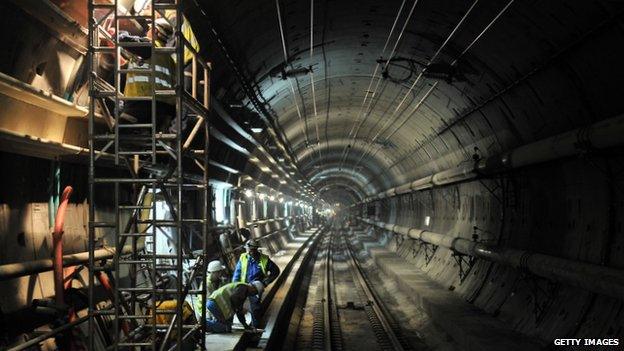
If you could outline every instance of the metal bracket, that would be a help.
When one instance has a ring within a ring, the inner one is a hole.
[[[530,290],[531,298],[530,302],[533,308],[533,312],[535,319],[535,323],[538,324],[543,320],[545,313],[552,304],[558,295],[559,291],[560,283],[539,277],[527,271],[522,271],[519,282],[524,282]]]
[[[414,244],[415,242],[415,240],[411,239],[411,244],[410,248],[412,253],[412,258],[415,258],[419,251],[419,250],[416,249]]]
[[[474,265],[476,261],[476,257],[465,255],[456,251],[453,251],[452,256],[459,268],[459,274],[460,284],[463,282],[470,272]]]
[[[404,236],[400,234],[393,232],[393,234],[396,246],[398,251],[399,247],[405,240]]]
[[[419,253],[421,250],[424,251],[425,257],[425,266],[428,266],[436,252],[439,246],[431,244],[423,241],[420,241],[419,246]]]

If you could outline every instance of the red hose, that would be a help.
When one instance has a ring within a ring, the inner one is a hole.
[[[66,186],[63,192],[55,220],[54,230],[52,234],[53,238],[53,246],[54,258],[53,263],[54,277],[55,299],[58,305],[64,305],[64,287],[63,280],[64,282],[63,265],[63,247],[62,243],[63,229],[66,209],[73,189],[71,186]]]

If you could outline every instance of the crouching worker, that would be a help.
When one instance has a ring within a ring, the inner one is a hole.
[[[246,252],[241,254],[232,279],[233,282],[254,282],[258,281],[265,287],[272,283],[280,275],[280,268],[267,256],[259,251],[260,246],[257,240],[251,239],[245,244]],[[262,293],[255,296],[253,295],[249,297],[250,306],[250,310],[252,318],[252,326],[256,328],[261,328],[260,324],[261,316],[261,308],[260,300]]]
[[[206,324],[208,332],[219,333],[231,332],[232,329],[233,317],[236,313],[238,319],[245,329],[250,329],[246,322],[243,307],[245,301],[248,297],[261,295],[265,286],[259,281],[255,281],[251,284],[239,282],[229,283],[221,287],[215,291],[208,297],[206,305],[207,310],[212,314],[212,318],[207,320]]]
[[[207,268],[206,285],[206,296],[209,296],[215,291],[226,284],[228,280],[226,276],[227,276],[226,267],[218,260],[214,260],[209,263]],[[200,294],[194,301],[194,307],[197,318],[200,319],[202,314],[204,305],[202,296]],[[210,313],[211,312],[207,311],[207,317],[210,317]]]

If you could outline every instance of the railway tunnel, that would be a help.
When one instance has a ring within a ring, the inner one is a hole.
[[[617,350],[624,341],[624,165],[624,106],[620,86],[624,78],[623,5],[617,1],[417,0],[236,0],[11,0],[0,3],[0,35],[6,47],[0,55],[0,159],[4,168],[0,190],[0,348],[10,350],[516,350]],[[227,285],[255,248],[273,264],[243,275],[280,271],[274,279],[244,282],[246,302],[234,308],[243,316],[228,321],[209,285],[215,260],[221,267],[219,285]]]

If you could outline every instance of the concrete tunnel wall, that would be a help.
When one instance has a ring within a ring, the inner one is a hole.
[[[353,148],[342,165],[347,173],[358,167],[374,168],[369,183],[381,190],[470,162],[474,151],[481,157],[494,155],[528,143],[619,115],[624,111],[623,101],[618,96],[624,50],[617,43],[623,39],[621,8],[613,8],[605,2],[554,2],[542,3],[514,2],[465,55],[459,55],[509,2],[480,3],[442,53],[440,60],[448,63],[461,56],[467,80],[450,83],[440,81],[426,103],[388,141],[392,143],[371,155]],[[624,211],[621,173],[622,147],[599,151],[580,143],[577,155],[521,169],[490,179],[477,180],[389,198],[370,205],[377,208],[377,220],[467,238],[476,230],[480,241],[623,269],[622,249],[623,236],[621,220]],[[315,24],[315,36],[324,42],[323,57],[308,58],[304,53],[309,35],[309,12],[304,1],[281,2],[287,46],[293,67],[315,66],[317,104],[329,112],[321,114],[320,124],[323,153],[313,173],[323,169],[322,159],[341,159],[346,146],[330,149],[329,145],[350,135],[348,129],[362,121],[360,107],[371,73],[400,2],[384,3],[383,9],[375,2],[316,2],[320,18]],[[406,257],[438,283],[453,288],[461,297],[503,320],[518,331],[549,342],[556,337],[587,337],[623,335],[622,301],[563,285],[556,286],[553,297],[537,296],[539,306],[546,308],[537,317],[533,311],[533,283],[547,289],[547,281],[525,276],[520,271],[479,260],[464,282],[459,285],[458,266],[450,251],[440,248],[426,267],[423,252],[412,258],[408,239],[402,244]],[[229,5],[222,1],[206,6],[216,29],[234,57],[249,73],[250,81],[259,81],[260,93],[272,99],[271,104],[295,150],[306,150],[301,154],[316,157],[305,141],[315,139],[314,118],[308,113],[308,125],[303,126],[293,99],[308,111],[313,110],[310,83],[302,76],[297,97],[293,98],[287,83],[266,73],[283,61],[274,5],[267,2]],[[396,55],[429,60],[472,3],[451,1],[437,2],[420,1]],[[369,142],[388,118],[407,87],[389,84],[352,144]],[[235,94],[239,88],[224,68],[220,79],[235,84],[223,92]],[[415,94],[414,101],[418,101],[435,80],[426,80]],[[366,197],[378,195],[361,188]],[[431,223],[427,228],[423,223],[428,215]]]
[[[312,184],[330,189],[321,195],[345,207],[362,198],[424,176],[471,162],[473,153],[486,157],[624,113],[624,99],[620,98],[624,71],[622,5],[607,1],[479,2],[438,56],[439,63],[456,61],[463,76],[447,80],[424,77],[408,95],[410,85],[417,75],[399,83],[380,80],[382,89],[366,119],[361,111],[376,59],[390,55],[382,50],[401,1],[315,1],[314,33],[316,46],[312,59],[307,56],[310,14],[308,1],[281,1],[289,68],[314,67],[316,100],[307,77],[298,77],[296,96],[292,96],[288,82],[277,75],[284,61],[274,1],[233,2],[222,0],[198,5],[202,11],[188,13],[208,60],[213,63],[213,89],[219,101],[249,104],[249,93],[242,88],[245,79],[268,107],[306,177],[330,168],[340,170]],[[490,178],[435,188],[375,201],[377,220],[470,239],[473,234],[486,243],[624,269],[622,220],[624,213],[623,147],[595,150],[580,135],[577,155],[519,169]],[[428,264],[422,250],[413,257],[409,240],[405,240],[398,251],[415,266],[477,307],[498,317],[520,332],[548,341],[558,337],[605,337],[623,335],[624,301],[561,285],[554,286],[552,296],[536,293],[534,285],[549,290],[548,282],[513,269],[478,259],[464,282],[459,281],[458,266],[450,250],[439,248]],[[418,1],[395,55],[426,64],[470,8],[472,1]],[[43,79],[33,82],[35,62],[13,66],[6,61],[2,70],[62,96],[67,88]],[[339,171],[365,176],[370,183],[346,182]],[[408,113],[435,83],[435,88],[413,115]],[[406,93],[408,103],[396,115],[391,113]],[[413,2],[408,1],[399,22],[399,30]],[[537,317],[532,308],[536,299],[544,311]],[[394,66],[392,74],[408,76],[406,71]],[[361,123],[356,134],[349,131]],[[243,73],[234,74],[234,65]],[[318,117],[312,114],[317,103]],[[315,124],[321,132],[317,139]]]
[[[496,181],[474,182],[405,195],[385,200],[380,209],[379,221],[419,228],[471,240],[476,225],[479,242],[552,255],[558,257],[622,268],[622,236],[613,236],[609,229],[609,198],[611,193],[604,183],[604,175],[581,160],[569,160],[553,165],[545,165],[515,173],[513,181],[503,186],[510,187],[506,196],[499,190],[494,192],[505,202],[501,202],[484,187],[496,188]],[[506,266],[479,259],[464,281],[460,281],[459,268],[451,250],[440,247],[427,265],[425,251],[418,248],[418,242],[407,239],[400,244],[402,255],[418,269],[426,271],[428,276],[443,286],[456,291],[461,297],[503,320],[521,332],[548,341],[560,337],[593,337],[601,335],[614,337],[622,333],[622,301],[561,284],[549,286],[546,280]],[[562,176],[545,182],[538,176],[544,172]],[[385,220],[391,216],[389,202],[397,207],[396,221]],[[534,289],[534,283],[542,289],[554,288],[552,297]],[[535,314],[536,298],[538,307],[545,308],[543,312]],[[430,216],[430,226],[425,225],[426,216]]]

